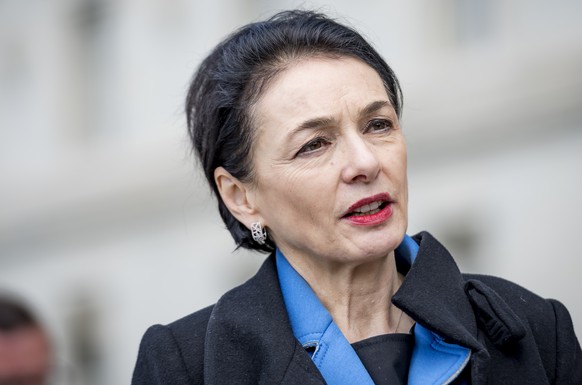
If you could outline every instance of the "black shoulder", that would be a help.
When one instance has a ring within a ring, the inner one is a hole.
[[[214,305],[211,305],[166,325],[180,346],[185,352],[202,351],[204,343],[207,327]]]
[[[485,275],[465,274],[464,277],[469,284],[465,287],[475,287],[478,282],[489,288],[495,293],[495,297],[500,298],[503,305],[511,315],[510,317],[503,317],[504,324],[507,319],[517,318],[526,330],[531,332],[538,345],[548,347],[547,351],[554,351],[555,338],[551,337],[556,335],[556,319],[554,309],[551,301],[545,299],[525,288],[513,282],[497,277]],[[496,309],[495,312],[498,316],[500,311]],[[491,298],[487,300],[491,303]]]
[[[552,303],[545,299],[525,288],[515,283],[505,279],[493,276],[474,274],[463,274],[466,281],[479,281],[486,285],[490,288],[503,299],[522,321],[536,323],[546,323],[548,327],[554,327],[554,313]]]
[[[132,385],[139,385],[186,384],[190,385],[203,384],[204,341],[208,322],[213,306],[210,306],[182,318],[167,325],[155,325],[150,327],[143,336],[140,346],[136,365],[133,374]]]
[[[545,299],[521,286],[505,279],[485,275],[463,274],[467,283],[466,287],[474,286],[477,281],[488,287],[499,296],[508,307],[522,323],[526,334],[532,336],[549,378],[553,379],[552,383],[561,384],[567,384],[582,383],[582,351],[574,330],[572,321],[568,311],[559,301],[552,299]]]

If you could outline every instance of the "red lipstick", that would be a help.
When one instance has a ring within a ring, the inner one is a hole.
[[[392,207],[392,199],[388,193],[382,193],[362,199],[351,205],[347,211],[341,218],[344,219],[355,225],[362,226],[372,226],[380,224],[386,221],[391,217],[393,212]]]

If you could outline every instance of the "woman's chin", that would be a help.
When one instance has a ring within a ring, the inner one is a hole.
[[[399,245],[400,244],[400,240],[392,242],[387,242],[387,240],[383,240],[383,242],[368,242],[357,245],[350,255],[346,255],[346,262],[360,263],[364,263],[381,260],[390,256]]]
[[[367,256],[365,255],[373,256],[380,258],[390,254],[400,245],[405,234],[405,229],[396,231],[392,228],[388,231],[384,230],[379,232],[366,234],[353,239],[353,242],[356,247],[362,251],[362,255]]]

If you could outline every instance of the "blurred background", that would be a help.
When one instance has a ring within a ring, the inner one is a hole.
[[[216,206],[190,152],[182,109],[186,89],[196,66],[216,43],[238,26],[270,16],[276,11],[300,6],[322,10],[356,27],[379,49],[400,78],[405,98],[403,124],[409,147],[410,234],[427,229],[449,247],[464,271],[498,275],[517,282],[546,297],[558,298],[570,309],[578,334],[582,336],[581,257],[577,244],[582,236],[582,35],[582,2],[529,0],[355,1],[215,0],[0,0],[0,290],[12,291],[29,300],[53,336],[63,384],[129,384],[142,332],[152,323],[166,323],[216,301],[221,293],[251,277],[265,256],[233,251],[234,244],[218,217]]]

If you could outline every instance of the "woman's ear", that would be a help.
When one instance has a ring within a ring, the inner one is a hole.
[[[230,212],[234,217],[250,229],[250,224],[256,221],[257,215],[257,210],[252,195],[252,191],[249,190],[246,185],[241,182],[222,167],[217,167],[214,172],[214,177],[220,196]]]

